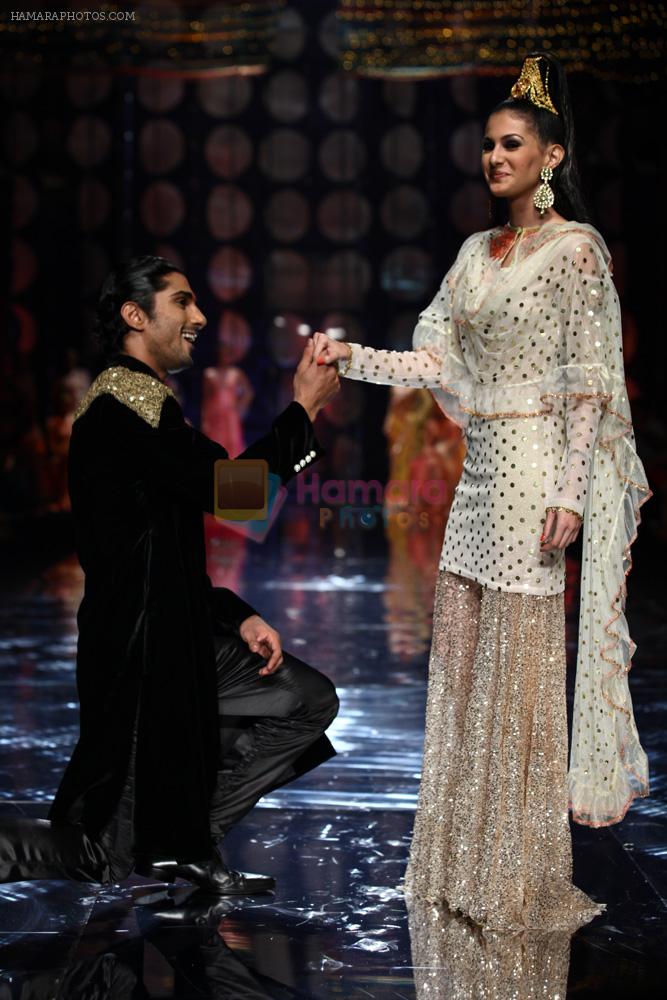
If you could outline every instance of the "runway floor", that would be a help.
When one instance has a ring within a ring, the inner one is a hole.
[[[664,995],[667,912],[667,784],[665,780],[667,699],[663,669],[666,633],[663,598],[639,571],[630,579],[631,627],[639,646],[631,679],[638,728],[651,761],[652,796],[635,804],[622,824],[598,831],[574,826],[575,882],[607,906],[607,912],[574,936],[542,935],[486,940],[431,908],[408,915],[399,886],[406,862],[419,775],[432,592],[438,553],[418,540],[332,539],[286,512],[284,525],[262,545],[227,539],[212,525],[209,540],[209,571],[215,584],[234,587],[280,629],[284,646],[331,676],[341,696],[341,713],[329,733],[339,755],[316,771],[271,795],[226,839],[226,858],[233,867],[273,874],[279,882],[275,895],[214,903],[184,883],[175,889],[137,877],[120,886],[98,888],[73,882],[24,882],[0,886],[0,999],[5,1000],[128,1000],[136,998],[372,998],[378,1000],[493,998],[651,998]],[[83,577],[73,554],[30,572],[5,567],[2,579],[0,815],[44,816],[78,732],[75,685],[76,615]]]

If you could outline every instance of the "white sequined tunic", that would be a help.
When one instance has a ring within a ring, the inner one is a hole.
[[[564,560],[562,551],[540,553],[540,544],[546,493],[554,490],[554,472],[562,461],[564,440],[561,429],[551,417],[510,418],[493,421],[472,416],[467,429],[467,450],[462,473],[448,520],[440,561],[440,567],[496,589],[545,595],[558,593],[564,589]]]
[[[371,382],[430,387],[447,413],[465,428],[467,453],[446,529],[439,566],[495,589],[551,596],[564,590],[564,552],[541,553],[539,544],[547,505],[562,505],[583,515],[589,462],[599,415],[595,398],[585,399],[586,367],[595,363],[600,310],[605,308],[605,282],[610,282],[604,245],[593,227],[555,223],[518,237],[506,228],[474,234],[465,243],[431,305],[420,315],[412,352],[389,352],[352,345],[353,357],[347,376]],[[581,381],[581,395],[566,404],[559,390],[564,371]],[[508,249],[513,256],[510,264],[501,265]]]

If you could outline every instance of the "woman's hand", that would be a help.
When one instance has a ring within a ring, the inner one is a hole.
[[[332,339],[322,332],[317,332],[313,335],[314,347],[314,356],[318,364],[332,364],[340,360],[347,360],[350,356],[351,350],[347,344]]]
[[[546,518],[543,533],[540,540],[540,551],[545,552],[553,551],[557,549],[564,549],[577,538],[583,521],[576,513],[560,508],[548,508],[546,512]]]

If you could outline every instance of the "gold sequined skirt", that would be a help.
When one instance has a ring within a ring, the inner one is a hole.
[[[568,931],[526,930],[508,933],[482,928],[431,903],[416,901],[408,909],[412,961],[417,1000],[555,1000],[566,997],[572,934]]]
[[[542,596],[497,591],[443,570],[436,584],[422,776],[405,887],[409,897],[443,904],[484,927],[501,930],[540,929],[571,930],[593,919],[603,909],[571,883],[572,858],[567,791],[567,726],[565,688],[565,631],[563,594]]]

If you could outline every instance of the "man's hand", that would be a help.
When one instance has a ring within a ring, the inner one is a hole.
[[[251,651],[257,653],[268,661],[259,671],[260,676],[266,676],[275,672],[283,664],[283,657],[279,633],[268,625],[259,615],[253,615],[243,621],[240,627],[240,636],[246,643]]]
[[[316,332],[313,337],[314,345],[314,355],[317,363],[330,365],[340,360],[346,360],[350,358],[351,350],[348,344],[333,339],[321,332]]]
[[[575,514],[561,509],[547,509],[545,523],[540,548],[543,553],[559,549],[564,549],[576,539],[583,521]]]
[[[323,407],[334,397],[339,390],[339,378],[336,369],[327,365],[317,365],[314,356],[314,342],[310,337],[306,343],[302,358],[296,370],[294,378],[294,399],[302,405],[312,422],[319,411]]]

